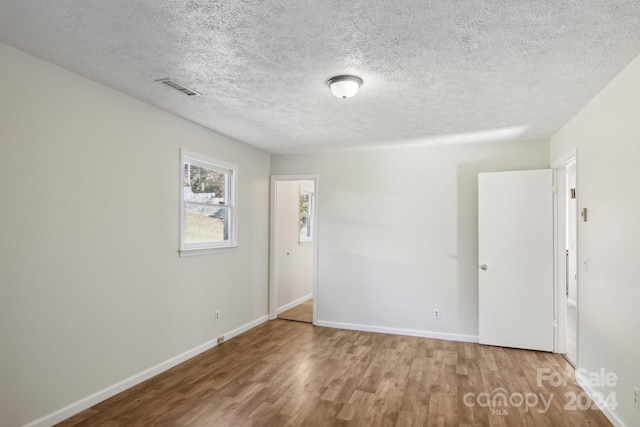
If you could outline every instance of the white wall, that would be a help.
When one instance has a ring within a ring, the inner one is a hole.
[[[309,243],[299,243],[299,197],[301,185],[305,189],[313,191],[313,181],[278,181],[277,186],[277,246],[278,250],[277,263],[277,302],[278,312],[284,311],[289,305],[306,297],[313,293],[313,244]]]
[[[271,156],[272,174],[320,174],[320,184],[317,194],[319,213],[319,264],[317,298],[319,324],[347,327],[362,325],[372,329],[401,332],[462,339],[477,339],[478,327],[477,234],[477,176],[479,172],[544,168],[549,166],[548,141],[536,142],[496,143],[352,151],[328,153]],[[441,309],[441,320],[433,320],[432,311],[435,307]]]
[[[8,47],[0,44],[0,301],[0,425],[10,427],[30,422],[257,319],[267,315],[269,155]],[[178,257],[180,148],[238,164],[238,251],[228,253],[184,258]],[[221,322],[214,323],[214,310],[221,310]]]
[[[598,95],[551,139],[551,159],[555,160],[573,148],[577,150],[578,209],[588,208],[588,222],[578,222],[579,283],[578,288],[578,367],[597,372],[602,368],[619,376],[618,386],[614,389],[619,405],[617,416],[627,426],[640,426],[640,412],[632,404],[632,386],[640,386],[640,334],[638,330],[640,306],[640,276],[638,270],[640,255],[640,192],[638,188],[640,179],[640,56],[624,70]],[[584,259],[588,259],[588,269],[583,265]],[[611,389],[605,388],[600,390],[608,394]]]

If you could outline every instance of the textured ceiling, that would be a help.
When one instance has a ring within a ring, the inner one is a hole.
[[[450,143],[488,139],[534,139],[550,137],[640,52],[640,0],[478,0],[474,1],[360,0],[109,0],[0,0],[0,41],[215,130],[271,152],[297,152],[397,144]],[[356,97],[344,101],[332,96],[325,81],[337,74],[358,74],[365,82]],[[200,97],[190,97],[154,81],[168,76],[204,94]]]

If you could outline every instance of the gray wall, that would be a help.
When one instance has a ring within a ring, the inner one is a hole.
[[[640,182],[640,57],[637,58],[580,112],[551,139],[551,160],[554,161],[573,149],[577,150],[577,167],[578,209],[588,208],[588,222],[578,221],[578,367],[597,374],[601,368],[618,376],[617,387],[595,387],[607,397],[613,391],[618,404],[617,415],[626,426],[640,426],[640,412],[634,406],[632,399],[632,387],[640,387],[640,334],[638,330],[640,306],[640,283],[638,271],[640,256],[640,192],[637,187]]]
[[[267,315],[269,155],[10,48],[0,43],[0,196],[0,353],[0,426],[15,426],[30,422]],[[238,165],[238,249],[233,252],[185,258],[178,257],[179,223],[180,148]],[[221,310],[221,321],[214,323],[214,310]]]
[[[319,229],[318,316],[319,324],[330,326],[368,328],[374,330],[469,340],[477,339],[478,329],[477,232],[477,176],[478,172],[545,168],[549,166],[548,141],[400,148],[293,155],[273,155],[271,164],[272,174],[289,174],[316,173],[320,175],[318,195]],[[440,308],[441,320],[432,319],[433,308]]]

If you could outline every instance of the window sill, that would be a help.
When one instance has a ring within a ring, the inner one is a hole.
[[[237,245],[232,245],[230,246],[224,246],[218,247],[204,248],[182,249],[178,250],[180,257],[186,257],[211,254],[231,252],[235,252],[240,247]]]

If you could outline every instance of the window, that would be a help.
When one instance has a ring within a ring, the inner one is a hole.
[[[312,241],[313,207],[313,193],[309,191],[303,190],[301,187],[300,191],[299,204],[299,241],[300,243]]]
[[[235,232],[234,225],[235,221],[234,200],[236,167],[217,160],[209,159],[183,151],[181,165],[181,227],[180,250],[181,256],[190,251],[202,251],[235,246]]]

